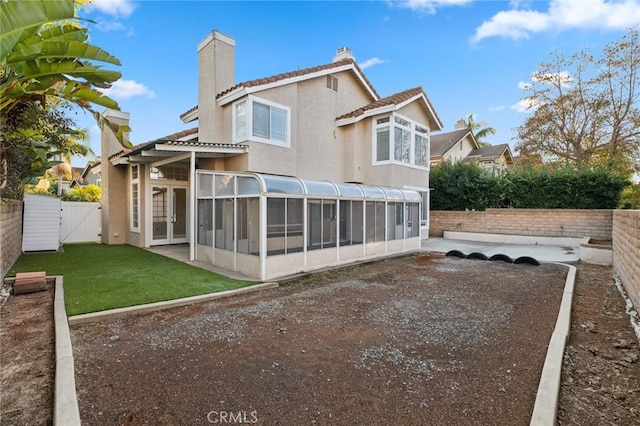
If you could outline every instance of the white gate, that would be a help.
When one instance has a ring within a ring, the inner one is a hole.
[[[60,239],[61,244],[67,243],[84,242],[101,242],[101,211],[99,202],[72,202],[64,201],[62,204],[61,218]]]
[[[101,242],[101,211],[99,202],[61,202],[59,198],[32,194],[25,194],[24,200],[23,240],[22,252],[39,251],[57,251],[61,244],[81,242]]]

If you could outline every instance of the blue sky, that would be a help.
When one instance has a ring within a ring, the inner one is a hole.
[[[487,139],[491,144],[515,143],[513,129],[526,119],[521,100],[526,94],[520,87],[531,80],[531,74],[557,50],[569,54],[586,47],[597,53],[607,42],[619,39],[630,26],[640,23],[640,0],[603,0],[499,1],[457,0],[361,1],[262,1],[258,2],[114,0],[94,0],[92,5],[80,11],[80,16],[96,22],[88,24],[92,43],[105,49],[121,60],[122,79],[108,92],[131,117],[131,142],[137,145],[193,126],[181,123],[179,115],[197,104],[197,44],[214,28],[236,39],[236,83],[331,62],[336,50],[343,46],[349,47],[368,78],[382,97],[416,86],[423,87],[444,124],[445,131],[452,130],[457,120],[471,113],[497,130],[498,134]],[[90,130],[90,146],[99,155],[99,131],[90,115],[79,112],[76,118],[79,125]],[[87,159],[74,159],[73,165],[83,166]]]

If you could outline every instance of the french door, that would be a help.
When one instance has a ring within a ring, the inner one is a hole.
[[[188,243],[188,188],[180,186],[166,185],[154,185],[151,186],[151,212],[152,216],[151,245],[175,244]]]

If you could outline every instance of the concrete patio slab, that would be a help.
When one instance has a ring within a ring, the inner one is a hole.
[[[567,263],[578,262],[580,258],[580,245],[574,246],[515,244],[461,240],[432,237],[422,242],[422,249],[429,252],[440,253],[446,254],[449,250],[459,250],[468,255],[469,253],[476,252],[482,253],[489,257],[495,254],[505,254],[514,259],[523,256],[530,256],[541,262],[556,262]]]

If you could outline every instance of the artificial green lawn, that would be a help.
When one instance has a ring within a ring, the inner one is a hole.
[[[95,244],[65,244],[63,252],[30,254],[22,254],[7,276],[22,272],[45,271],[47,275],[63,275],[67,315],[74,315],[161,301],[239,288],[256,283],[232,279],[136,247]]]

